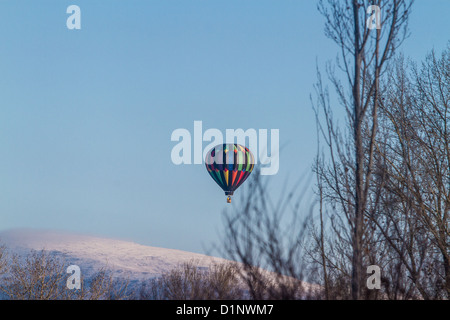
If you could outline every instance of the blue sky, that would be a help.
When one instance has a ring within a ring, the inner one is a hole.
[[[209,176],[203,165],[173,165],[170,156],[174,143],[170,134],[179,127],[193,131],[194,120],[202,120],[204,129],[280,129],[280,170],[276,176],[267,176],[275,199],[285,183],[292,183],[311,168],[316,149],[315,122],[309,98],[314,89],[316,60],[322,65],[337,55],[338,47],[324,35],[324,20],[316,9],[316,1],[297,0],[135,1],[34,1],[0,0],[0,229],[27,227],[68,230],[129,239],[143,244],[200,252],[210,249],[222,229],[222,212],[227,207],[223,193]],[[450,2],[446,0],[416,0],[410,20],[410,35],[401,48],[405,55],[419,62],[432,47],[441,52],[448,40]],[[81,30],[68,30],[66,8],[73,3],[81,8]]]

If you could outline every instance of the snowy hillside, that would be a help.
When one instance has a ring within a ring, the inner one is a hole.
[[[229,260],[178,250],[161,248],[142,245],[129,241],[56,231],[47,231],[31,229],[16,229],[0,232],[0,244],[6,247],[7,256],[17,255],[25,257],[33,250],[38,251],[43,250],[52,255],[63,259],[64,265],[79,265],[83,278],[88,279],[102,269],[110,270],[112,277],[118,280],[122,279],[128,281],[131,289],[139,288],[143,281],[159,276],[186,262],[194,262],[198,268],[207,269],[213,264],[218,264],[230,262]],[[298,298],[303,299],[307,293],[320,292],[321,288],[319,286],[296,280],[293,278],[281,276],[275,273],[265,270],[261,270],[263,275],[270,282],[283,279],[284,284],[293,285],[298,288],[303,287],[303,290],[298,292]],[[237,289],[242,286],[242,290],[246,291],[244,283],[237,281]]]
[[[45,250],[63,258],[69,264],[74,264],[79,266],[83,275],[88,276],[104,267],[112,271],[114,277],[125,278],[136,280],[147,279],[158,275],[184,262],[195,260],[202,267],[207,267],[213,262],[226,262],[226,260],[205,255],[178,250],[168,249],[141,245],[133,242],[64,232],[36,230],[32,229],[16,229],[0,232],[0,244],[6,246],[8,252],[21,255],[34,250]]]

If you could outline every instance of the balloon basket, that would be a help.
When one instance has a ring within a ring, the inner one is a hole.
[[[228,196],[227,199],[227,203],[231,203],[231,196]]]

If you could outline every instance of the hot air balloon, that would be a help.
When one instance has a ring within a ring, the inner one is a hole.
[[[254,156],[248,148],[238,144],[220,144],[211,149],[207,154],[205,160],[207,171],[214,180],[224,191],[227,198],[227,202],[231,204],[231,197],[236,189],[248,178],[254,167]]]

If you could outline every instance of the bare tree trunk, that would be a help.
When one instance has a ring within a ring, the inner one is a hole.
[[[327,266],[325,248],[324,230],[323,215],[323,191],[319,181],[319,203],[320,209],[319,207],[320,221],[320,249],[322,261],[323,276],[324,280],[324,284],[325,296],[326,300],[330,300],[329,287],[328,277],[327,270]]]
[[[362,50],[359,43],[360,37],[359,8],[358,0],[353,0],[354,38],[354,47],[355,51],[354,66],[353,101],[353,109],[354,117],[353,124],[354,132],[355,172],[355,212],[352,243],[353,248],[352,265],[352,296],[355,301],[361,299],[362,259],[362,243],[364,203],[363,185],[364,181],[363,177],[364,173],[364,155],[362,133],[362,124],[361,91],[361,59]]]

